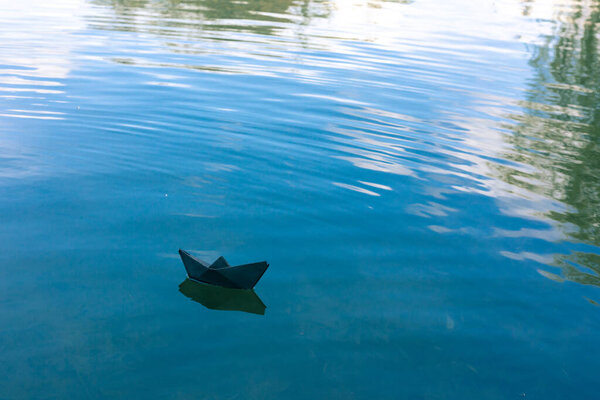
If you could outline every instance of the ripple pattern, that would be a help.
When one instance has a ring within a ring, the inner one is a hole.
[[[597,353],[590,346],[600,325],[597,306],[600,301],[600,2],[592,0],[446,2],[439,0],[31,0],[0,6],[0,319],[0,376],[0,398],[114,397],[209,398],[516,398],[593,398]],[[225,253],[232,263],[267,258],[272,266],[262,286],[267,307],[264,319],[205,310],[180,294],[176,249],[181,246],[209,259]]]

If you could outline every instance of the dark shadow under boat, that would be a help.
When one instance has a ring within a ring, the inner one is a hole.
[[[210,309],[217,310],[239,311],[256,314],[264,315],[266,307],[254,290],[226,288],[198,282],[186,278],[179,286],[180,292],[192,300],[197,302]]]

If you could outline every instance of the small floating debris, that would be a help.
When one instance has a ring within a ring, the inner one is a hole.
[[[261,315],[264,315],[266,307],[260,298],[253,290],[225,288],[216,286],[203,284],[186,278],[179,286],[180,292],[192,300],[201,304],[209,309],[215,310],[238,311]]]
[[[183,250],[179,249],[179,253],[188,275],[189,279],[213,285],[235,289],[252,289],[265,272],[269,265],[266,261],[235,266],[230,266],[223,256],[220,257],[210,265]]]

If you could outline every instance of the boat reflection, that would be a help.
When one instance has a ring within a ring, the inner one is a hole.
[[[197,302],[210,309],[217,310],[240,311],[256,314],[264,315],[266,307],[254,290],[225,288],[196,282],[186,278],[179,286],[179,291],[192,300]]]

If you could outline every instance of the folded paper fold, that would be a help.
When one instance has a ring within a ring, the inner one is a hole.
[[[230,266],[227,262],[224,257],[220,257],[211,265],[199,259],[194,257],[187,252],[180,249],[179,253],[189,278],[201,282],[228,288],[245,289],[252,289],[265,272],[269,265],[266,261],[235,266]]]

